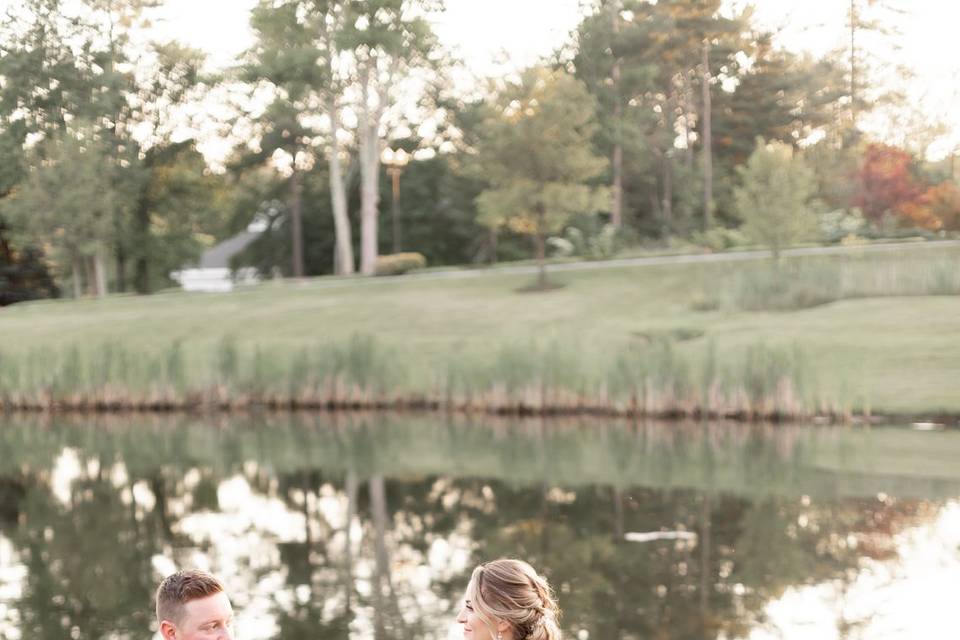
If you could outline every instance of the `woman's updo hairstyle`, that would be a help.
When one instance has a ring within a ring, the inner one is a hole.
[[[497,621],[503,621],[510,625],[513,632],[513,640],[562,640],[558,620],[560,612],[553,592],[546,580],[541,576],[526,562],[512,559],[501,559],[480,565],[474,570],[468,587],[466,596],[474,610],[485,622],[496,639]]]

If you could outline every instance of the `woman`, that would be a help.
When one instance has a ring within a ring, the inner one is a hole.
[[[501,559],[478,566],[474,571],[466,591],[464,605],[457,617],[457,622],[463,625],[465,640],[562,640],[557,620],[559,611],[553,592],[545,579],[541,576],[526,562],[510,559]]]

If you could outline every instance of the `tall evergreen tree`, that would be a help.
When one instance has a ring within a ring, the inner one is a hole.
[[[824,127],[832,124],[837,106],[845,95],[843,71],[829,59],[816,60],[810,57],[793,54],[775,47],[772,34],[760,32],[754,36],[754,49],[750,67],[738,76],[734,91],[716,91],[714,112],[715,154],[719,162],[731,166],[742,164],[754,150],[756,137],[760,136],[769,141],[779,141],[796,146]]]
[[[685,0],[668,0],[656,3],[629,0],[622,3],[615,32],[610,23],[609,5],[585,19],[578,29],[578,53],[572,60],[577,76],[585,81],[602,105],[602,147],[617,156],[615,140],[622,145],[624,206],[637,212],[645,210],[647,215],[634,215],[647,230],[668,234],[684,226],[678,219],[677,200],[688,205],[694,201],[683,192],[683,186],[697,176],[693,154],[700,146],[703,185],[700,209],[703,221],[712,216],[714,188],[708,174],[713,172],[713,152],[703,144],[713,135],[706,116],[707,99],[712,100],[713,85],[738,74],[740,54],[747,45],[740,37],[750,14],[725,17],[718,12],[719,2],[702,3]],[[621,61],[619,81],[613,82],[615,61]],[[711,49],[704,65],[705,43]]]

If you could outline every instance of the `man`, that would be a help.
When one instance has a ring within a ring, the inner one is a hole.
[[[200,571],[188,570],[175,573],[163,580],[156,593],[156,612],[161,640],[234,640],[232,607],[222,585],[213,575]]]

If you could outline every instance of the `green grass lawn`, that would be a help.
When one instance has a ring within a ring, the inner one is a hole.
[[[317,345],[343,342],[358,334],[373,336],[406,366],[407,383],[446,365],[451,358],[480,358],[506,344],[566,345],[580,354],[579,367],[602,367],[625,348],[648,341],[652,335],[674,337],[674,350],[696,361],[715,343],[721,363],[753,344],[799,349],[819,390],[846,400],[854,408],[897,413],[960,412],[960,295],[908,295],[852,298],[792,311],[745,311],[724,303],[709,311],[694,310],[695,299],[725,293],[741,272],[768,268],[759,261],[746,263],[628,267],[566,272],[553,276],[565,287],[545,293],[516,293],[532,276],[491,273],[476,277],[423,280],[310,280],[299,283],[273,283],[227,294],[164,293],[148,297],[116,296],[104,300],[48,301],[17,305],[0,311],[0,363],[5,354],[20,358],[44,348],[56,353],[75,345],[87,350],[115,343],[133,352],[160,353],[179,340],[190,367],[206,367],[227,335],[241,348],[257,347],[275,353],[292,355]],[[905,273],[915,268],[914,261],[935,256],[939,263],[960,265],[960,249],[919,247],[892,254],[855,257],[861,273],[901,264]],[[837,258],[795,258],[789,264],[832,264]]]

